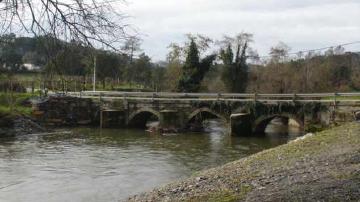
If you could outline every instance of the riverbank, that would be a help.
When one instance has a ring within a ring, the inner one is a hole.
[[[35,133],[40,133],[48,131],[46,129],[42,127],[31,118],[28,116],[20,114],[12,113],[8,113],[0,112],[0,137],[6,136],[23,135]]]
[[[45,132],[46,130],[37,123],[31,117],[32,112],[32,108],[31,99],[34,98],[34,95],[27,93],[19,93],[15,92],[11,94],[9,93],[0,93],[0,137],[5,136],[22,135],[34,133]]]
[[[200,172],[192,177],[154,190],[150,192],[134,196],[127,200],[132,201],[359,201],[360,195],[360,123],[350,123],[323,131],[272,149],[267,150],[220,167]]]

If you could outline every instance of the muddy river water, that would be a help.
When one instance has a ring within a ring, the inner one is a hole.
[[[222,123],[215,121],[208,121],[205,132],[197,133],[171,134],[162,135],[150,134],[142,130],[108,129],[84,128],[62,129],[69,132],[44,135],[38,134],[7,138],[0,138],[0,202],[10,202],[15,201],[38,202],[82,201],[86,202],[99,201],[116,201],[125,199],[131,195],[151,189],[179,179],[185,178],[200,170],[217,166],[287,142],[300,134],[295,131],[288,134],[273,133],[262,137],[233,137],[229,135]]]

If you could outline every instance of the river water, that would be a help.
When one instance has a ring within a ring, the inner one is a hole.
[[[99,201],[116,201],[125,199],[129,196],[163,185],[172,181],[188,177],[197,171],[217,166],[284,143],[300,134],[292,131],[289,135],[273,134],[262,137],[230,137],[221,123],[216,121],[209,121],[205,132],[197,133],[158,135],[148,133],[142,130],[79,128],[71,129],[70,132],[45,135],[32,135],[9,138],[0,138],[0,202],[16,201],[39,202],[82,201],[86,202]]]

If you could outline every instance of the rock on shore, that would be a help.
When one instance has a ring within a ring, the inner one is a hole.
[[[204,171],[186,180],[177,182],[149,192],[130,197],[127,201],[360,201],[360,123],[350,123],[311,135],[299,140],[268,150],[259,153],[232,163],[216,168]]]

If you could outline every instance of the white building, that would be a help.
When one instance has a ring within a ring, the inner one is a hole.
[[[39,71],[40,70],[40,66],[35,65],[30,63],[24,63],[23,65],[24,69],[28,70],[29,71]]]

